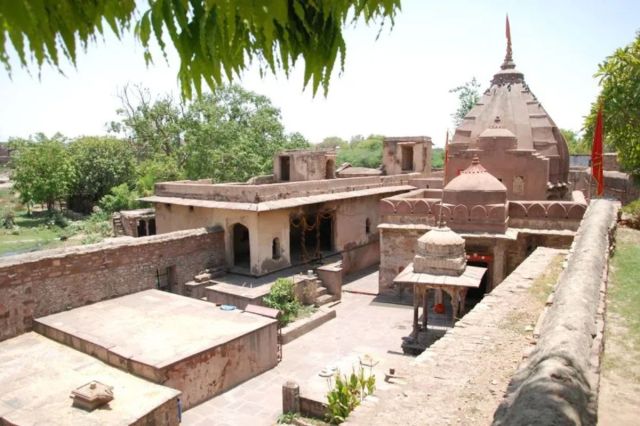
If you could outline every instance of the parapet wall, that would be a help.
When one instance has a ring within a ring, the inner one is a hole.
[[[394,176],[385,176],[363,177],[280,183],[257,185],[235,184],[212,184],[205,182],[169,182],[155,184],[155,196],[176,197],[206,200],[254,203],[296,197],[308,196],[320,194],[344,192],[388,186],[403,185],[407,184],[410,178],[414,178],[419,175],[417,173]]]
[[[116,241],[85,246],[50,250],[10,257],[0,260],[0,341],[7,339],[31,330],[33,319],[107,299],[148,289],[157,288],[159,284],[180,285],[190,280],[199,272],[209,266],[223,265],[225,261],[224,236],[222,230],[215,228],[183,231],[149,237]]]
[[[535,419],[535,424],[563,425],[570,424],[595,425],[597,421],[597,401],[598,373],[600,360],[602,324],[598,324],[598,315],[602,315],[600,301],[607,277],[608,260],[613,243],[617,213],[617,203],[606,200],[592,200],[578,231],[566,269],[559,280],[553,300],[540,328],[540,339],[528,360],[513,377],[508,387],[506,396],[494,416],[494,425],[529,425]]]

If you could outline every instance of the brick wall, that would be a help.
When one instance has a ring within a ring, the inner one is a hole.
[[[182,231],[149,237],[108,242],[86,246],[49,250],[11,257],[0,260],[0,341],[31,330],[32,319],[99,301],[156,287],[159,275],[173,285],[182,285],[206,267],[224,265],[224,235],[222,230],[216,228]]]

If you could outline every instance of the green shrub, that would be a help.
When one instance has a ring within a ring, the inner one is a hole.
[[[358,372],[353,371],[349,376],[345,375],[341,375],[339,371],[335,374],[335,383],[333,388],[327,395],[327,403],[328,407],[327,420],[333,424],[339,424],[345,421],[348,416],[362,401],[367,396],[371,394],[375,391],[375,377],[373,374],[365,375],[364,369],[361,365]]]
[[[301,416],[300,415],[299,413],[289,412],[288,413],[284,413],[278,416],[277,421],[278,424],[292,424],[295,419]]]
[[[100,200],[99,205],[105,212],[110,213],[116,212],[121,210],[125,210],[137,208],[140,204],[137,200],[138,196],[137,192],[130,190],[127,184],[121,184],[111,189],[110,193],[106,195]]]
[[[630,215],[628,222],[629,226],[636,229],[640,229],[640,198],[630,203],[622,208],[622,211]]]
[[[295,318],[301,306],[295,296],[294,285],[293,280],[289,278],[278,278],[271,288],[269,294],[262,299],[266,306],[277,309],[281,312],[281,316],[279,320],[281,327],[287,324]]]

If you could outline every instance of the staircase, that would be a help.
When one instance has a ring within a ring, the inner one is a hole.
[[[195,275],[193,280],[188,282],[184,285],[183,295],[186,296],[201,299],[205,298],[205,288],[214,284],[213,279],[220,277],[226,274],[225,266],[218,266],[216,267],[208,268],[196,275]]]
[[[124,227],[123,227],[121,215],[118,213],[114,213],[112,217],[112,222],[113,232],[116,237],[119,236],[124,236],[125,234]]]
[[[318,280],[319,285],[316,289],[316,294],[315,305],[319,307],[320,306],[325,305],[332,302],[336,300],[336,296],[329,294],[327,288],[322,285],[322,281]]]

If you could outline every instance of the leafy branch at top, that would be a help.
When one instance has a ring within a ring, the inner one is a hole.
[[[134,31],[144,48],[144,57],[148,65],[154,59],[151,50],[152,40],[156,40],[166,60],[168,43],[172,44],[180,59],[178,78],[181,84],[183,97],[190,98],[195,94],[202,94],[202,80],[212,89],[222,84],[224,78],[231,80],[245,70],[254,59],[259,63],[261,73],[282,69],[286,75],[301,57],[305,62],[304,87],[311,83],[314,95],[321,85],[326,96],[332,71],[338,58],[343,70],[346,51],[342,30],[347,23],[354,23],[361,19],[367,24],[380,20],[381,30],[387,19],[393,24],[395,15],[400,9],[400,0],[333,0],[329,1],[289,0],[230,1],[226,0],[148,0],[148,9],[137,12],[134,0],[63,0],[49,1],[13,0],[0,2],[0,61],[10,73],[10,64],[6,46],[11,43],[17,53],[22,67],[28,67],[28,56],[30,52],[39,69],[46,63],[60,69],[61,53],[74,65],[77,57],[78,40],[83,50],[100,35],[104,34],[104,21],[119,38],[134,22]]]

